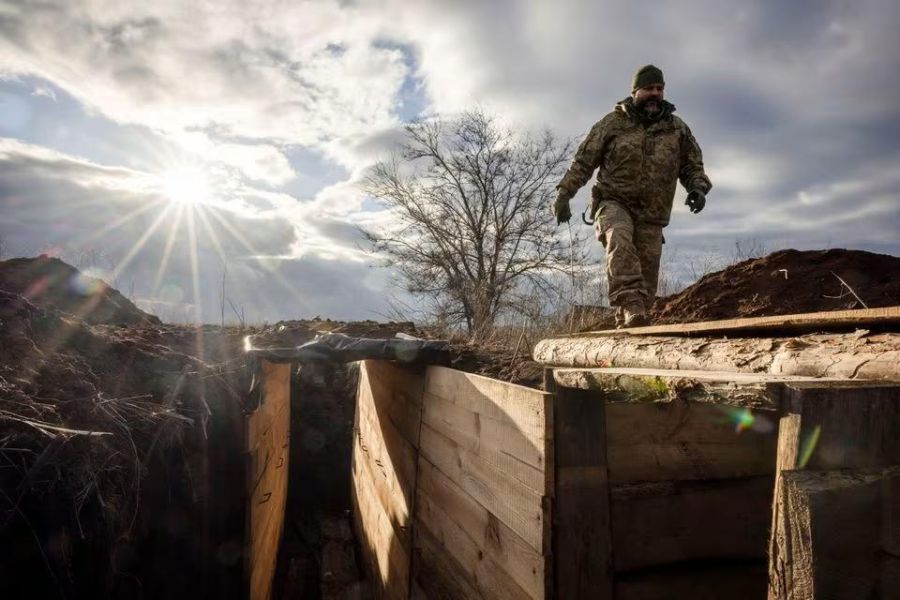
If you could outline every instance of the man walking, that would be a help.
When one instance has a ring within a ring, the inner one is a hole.
[[[616,308],[617,327],[631,327],[647,324],[647,311],[656,295],[663,239],[662,230],[669,222],[677,180],[689,192],[686,202],[692,213],[699,213],[705,207],[705,196],[713,186],[704,171],[701,150],[687,125],[673,113],[676,108],[664,99],[665,84],[662,71],[653,65],[645,65],[633,75],[631,96],[618,103],[615,108],[593,127],[580,146],[570,167],[557,186],[558,196],[552,208],[559,224],[570,221],[571,215],[569,201],[597,169],[596,182],[592,190],[591,212],[597,236],[605,249],[610,305]]]

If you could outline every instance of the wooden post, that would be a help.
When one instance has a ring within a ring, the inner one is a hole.
[[[780,393],[783,417],[780,422],[769,563],[769,599],[841,597],[840,584],[858,577],[867,578],[869,564],[853,566],[846,561],[840,562],[845,568],[839,572],[828,566],[836,561],[829,557],[852,548],[891,546],[882,539],[880,527],[853,525],[855,519],[867,522],[875,518],[891,524],[894,510],[874,505],[883,486],[863,485],[866,474],[900,464],[900,385],[853,382],[841,383],[783,383],[772,392]],[[833,531],[835,544],[808,532]],[[824,472],[818,480],[799,475],[804,469]],[[853,544],[841,542],[853,533]],[[803,569],[802,564],[817,565],[815,569]],[[846,471],[843,475],[827,471]],[[843,477],[855,478],[848,483]],[[890,510],[891,518],[884,516]]]
[[[553,502],[553,571],[556,584],[555,597],[568,600],[587,598],[602,600],[612,599],[612,571],[609,505],[610,501],[606,449],[605,404],[596,392],[555,386],[551,369],[545,372],[545,391],[555,393],[553,421],[555,450],[555,496]]]

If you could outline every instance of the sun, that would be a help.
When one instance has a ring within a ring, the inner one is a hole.
[[[203,204],[210,200],[212,188],[208,177],[204,172],[196,168],[184,167],[167,171],[162,176],[162,187],[163,193],[173,204],[190,205]]]

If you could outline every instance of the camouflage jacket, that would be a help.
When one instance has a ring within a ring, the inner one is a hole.
[[[615,109],[595,124],[580,146],[570,167],[557,187],[563,198],[571,199],[597,169],[597,180],[592,191],[593,201],[591,215],[595,213],[599,200],[613,200],[622,204],[640,221],[664,226],[668,224],[672,208],[676,184],[679,179],[688,192],[697,189],[706,193],[713,187],[704,170],[701,150],[685,121],[672,114],[676,107],[663,100],[658,119],[650,120],[638,113],[629,97],[617,104]]]

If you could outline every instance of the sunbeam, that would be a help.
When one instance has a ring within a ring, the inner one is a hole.
[[[169,230],[161,260],[156,272],[151,293],[151,297],[155,298],[159,290],[162,280],[162,278],[165,274],[168,263],[175,240],[176,233],[181,224],[185,207],[179,204],[176,214],[173,219]]]

